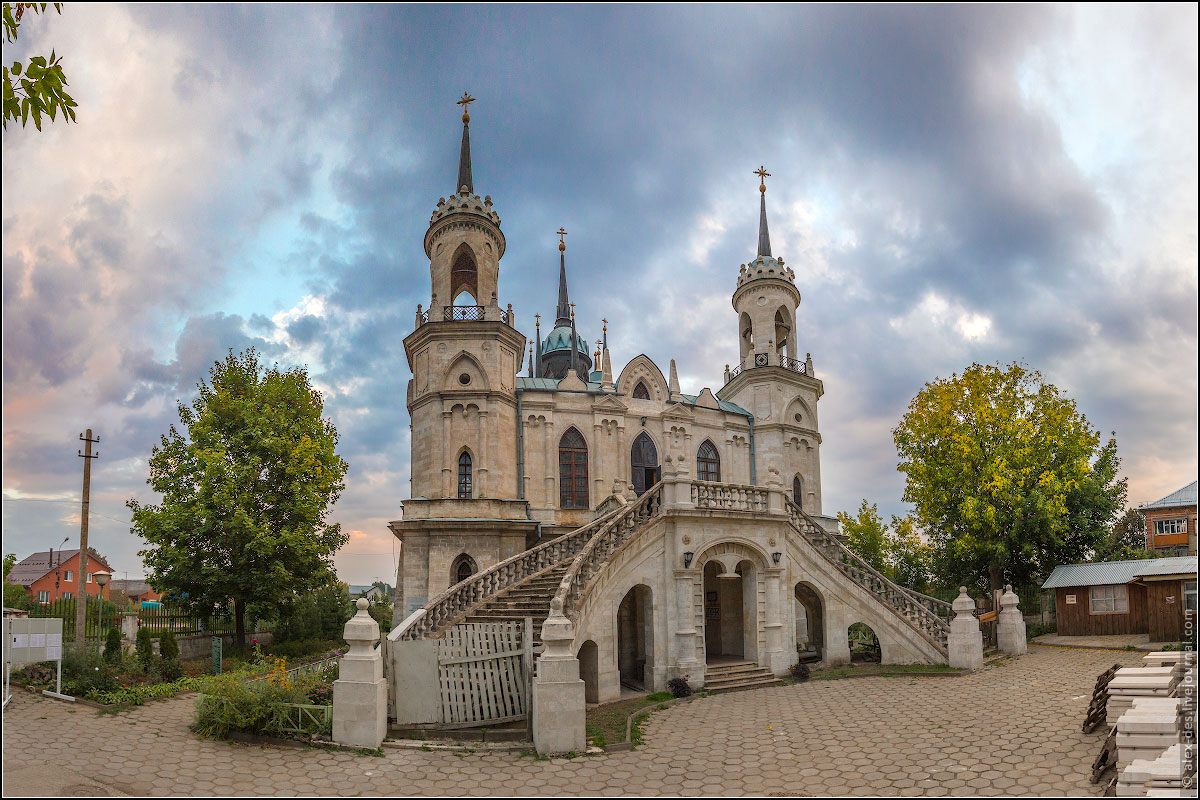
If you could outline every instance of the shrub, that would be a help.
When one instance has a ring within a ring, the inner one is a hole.
[[[97,652],[90,650],[81,655],[72,650],[63,654],[62,664],[64,693],[79,697],[85,697],[90,693],[98,691],[106,691],[116,687],[116,666],[105,661]]]
[[[163,660],[178,660],[180,655],[180,651],[174,635],[171,631],[166,631],[160,636],[159,649],[160,655]]]
[[[141,626],[136,634],[135,647],[137,658],[143,669],[149,671],[152,664],[154,655],[153,650],[153,645],[149,629]]]
[[[158,669],[163,681],[169,682],[173,682],[184,676],[184,672],[182,664],[178,658],[162,658],[158,665]]]
[[[197,700],[194,731],[202,736],[225,738],[232,732],[237,732],[280,737],[296,736],[290,704],[310,704],[310,692],[316,692],[317,682],[309,675],[305,680],[283,683],[271,680],[244,682],[234,675],[222,675],[203,679],[200,685],[202,696]],[[328,733],[328,728],[323,724],[307,721],[301,727],[301,734]]]
[[[810,676],[810,669],[807,663],[799,662],[790,667],[789,670],[791,677],[798,682],[803,682],[809,680]]]
[[[121,633],[119,627],[115,626],[110,626],[107,633],[104,649],[104,660],[111,664],[116,664],[120,662],[122,655]]]
[[[668,687],[675,698],[680,698],[690,696],[693,692],[685,677],[677,677],[668,681]]]

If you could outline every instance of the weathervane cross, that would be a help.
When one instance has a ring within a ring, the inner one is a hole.
[[[765,177],[769,177],[772,175],[765,170],[765,166],[761,166],[756,170],[752,172],[760,177],[760,192],[765,192]]]

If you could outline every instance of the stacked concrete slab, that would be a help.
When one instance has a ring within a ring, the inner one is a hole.
[[[1108,687],[1108,695],[1107,718],[1110,724],[1115,724],[1120,717],[1131,708],[1135,699],[1144,698],[1169,698],[1174,697],[1182,675],[1180,670],[1174,666],[1157,667],[1123,668],[1117,671]]]
[[[1164,751],[1180,742],[1180,698],[1154,698],[1140,697],[1134,699],[1132,707],[1123,713],[1116,724],[1117,767],[1120,772],[1135,760],[1156,760]]]
[[[1156,759],[1138,759],[1121,771],[1116,788],[1116,796],[1126,797],[1133,796],[1146,796],[1169,797],[1196,796],[1195,788],[1190,789],[1185,795],[1185,781],[1182,744],[1175,744],[1169,748]]]
[[[1196,662],[1194,653],[1172,652],[1154,652],[1143,657],[1144,667],[1119,669],[1111,684],[1108,713],[1116,728],[1118,778],[1115,789],[1117,796],[1149,796],[1164,797],[1195,796],[1194,777],[1184,774],[1184,748],[1195,746],[1184,740],[1193,721],[1186,716],[1190,711],[1178,695],[1181,683],[1196,683]]]

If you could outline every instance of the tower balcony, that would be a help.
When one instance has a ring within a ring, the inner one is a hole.
[[[763,367],[780,367],[808,377],[815,377],[810,353],[805,360],[794,359],[775,353],[763,352],[749,354],[745,360],[732,370],[727,367],[725,373],[725,384],[727,384],[746,370]]]
[[[503,310],[497,306],[451,305],[432,307],[428,310],[423,310],[422,305],[418,303],[415,322],[416,327],[433,322],[472,322],[499,321],[515,329],[515,314],[510,303]]]

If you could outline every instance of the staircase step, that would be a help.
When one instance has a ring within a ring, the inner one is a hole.
[[[775,685],[782,685],[782,681],[778,678],[769,674],[768,676],[745,680],[732,683],[717,685],[710,685],[707,680],[704,689],[710,693],[719,693],[749,689],[758,688]]]

